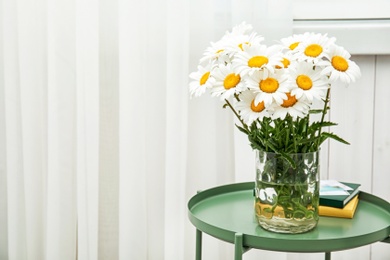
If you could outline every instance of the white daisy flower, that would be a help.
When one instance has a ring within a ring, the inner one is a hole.
[[[227,47],[226,49],[230,52],[236,54],[234,53],[240,52],[244,50],[244,46],[259,45],[265,39],[261,36],[256,34],[257,33],[253,33],[249,35],[243,34],[231,35],[227,41]]]
[[[360,70],[356,63],[350,60],[350,54],[343,48],[334,45],[330,47],[329,54],[329,60],[323,61],[318,64],[324,67],[322,71],[322,75],[325,75],[329,77],[329,81],[333,83],[338,80],[342,81],[341,82],[349,84],[349,83],[354,81],[361,76]]]
[[[231,59],[237,50],[239,52],[239,45],[249,42],[260,41],[264,39],[254,33],[247,35],[253,30],[252,26],[244,22],[239,25],[233,27],[232,32],[226,32],[224,36],[220,40],[216,42],[212,42],[210,46],[206,50],[203,55],[200,61],[201,63],[207,61],[222,63],[222,64],[227,63],[231,63],[230,57]],[[237,48],[232,48],[233,45]]]
[[[209,61],[215,62],[221,64],[231,63],[233,58],[236,53],[243,50],[243,45],[261,44],[259,43],[265,39],[261,36],[257,35],[255,32],[251,33],[252,29],[252,26],[247,24],[244,22],[239,25],[233,28],[231,32],[227,32],[218,42],[210,44],[212,45],[205,50],[204,56],[200,62]]]
[[[321,75],[321,70],[318,66],[313,68],[313,64],[306,62],[299,62],[301,63],[296,63],[289,67],[289,77],[288,82],[291,90],[291,94],[295,96],[299,99],[304,96],[311,104],[313,101],[313,99],[322,100],[326,97],[326,91],[329,86],[326,76]]]
[[[328,57],[327,49],[335,42],[335,38],[330,38],[326,35],[311,33],[309,34],[304,34],[304,36],[301,43],[295,48],[296,52],[295,56],[296,56],[297,61],[305,61],[312,62],[315,64],[324,58]]]
[[[286,69],[294,62],[293,55],[289,52],[286,53],[282,55],[282,59],[281,62],[283,66],[282,67],[277,65],[275,68],[278,69]]]
[[[280,40],[280,41],[284,48],[291,51],[295,50],[298,45],[306,38],[308,37],[309,33],[304,33],[306,34],[295,34],[289,37],[284,38]]]
[[[233,60],[233,62],[238,73],[239,73],[243,76],[249,74],[249,75],[256,71],[262,70],[266,70],[273,73],[276,66],[282,67],[283,65],[281,62],[282,58],[280,46],[275,45],[268,47],[264,45],[258,44],[254,44],[252,45],[243,45],[243,52],[238,52]]]
[[[274,102],[281,104],[286,97],[286,92],[288,91],[287,82],[287,76],[283,70],[279,70],[272,74],[265,73],[262,71],[256,71],[250,76],[246,77],[246,83],[247,87],[253,91],[256,95],[255,100],[255,105],[261,102],[264,102],[265,106],[268,107]]]
[[[235,94],[239,94],[246,89],[245,85],[239,74],[236,74],[232,68],[231,64],[227,64],[225,65],[221,65],[213,71],[213,76],[215,80],[214,86],[212,87],[211,92],[212,96],[220,96],[222,100],[227,99]]]
[[[198,70],[195,72],[190,73],[189,77],[195,81],[190,81],[189,87],[190,97],[196,96],[195,97],[201,96],[204,92],[205,93],[206,89],[210,89],[213,85],[215,81],[215,80],[211,75],[211,66],[210,64],[205,67],[204,67],[200,65],[198,66]]]
[[[253,28],[254,27],[250,24],[248,24],[244,21],[238,25],[234,26],[231,33],[226,33],[227,35],[232,34],[247,34],[252,32]]]
[[[287,98],[283,101],[283,103],[279,105],[275,104],[272,107],[273,113],[272,118],[276,119],[279,118],[283,120],[284,120],[287,114],[288,114],[295,119],[298,117],[302,118],[303,117],[307,115],[309,111],[309,105],[305,99],[298,99],[293,95],[289,92],[286,93]]]
[[[251,125],[252,123],[258,119],[260,119],[260,120],[264,117],[270,117],[270,115],[267,109],[264,104],[264,102],[261,102],[256,105],[255,104],[255,99],[256,95],[253,91],[247,90],[243,92],[239,95],[240,101],[237,102],[235,106],[239,112],[240,115],[243,120],[247,125]]]
[[[204,51],[203,56],[200,60],[200,63],[211,63],[213,64],[218,63],[220,64],[231,63],[230,57],[233,55],[227,50],[228,46],[229,46],[228,41],[224,40],[220,40],[220,41],[210,43],[210,46],[206,48],[205,53]]]

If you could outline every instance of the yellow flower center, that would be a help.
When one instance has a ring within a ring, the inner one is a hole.
[[[232,74],[227,75],[224,80],[224,88],[227,90],[236,87],[238,83],[239,83],[241,79],[240,75],[236,75],[238,74],[230,73]]]
[[[219,54],[225,50],[223,49],[221,49],[216,52],[218,54]]]
[[[250,43],[248,42],[244,42],[246,43],[241,43],[237,46],[243,51],[243,46],[244,44],[248,45]]]
[[[290,64],[290,60],[289,60],[285,58],[283,58],[282,62],[284,66],[284,68],[287,68]]]
[[[207,81],[209,79],[210,73],[211,72],[207,72],[204,74],[203,75],[200,80],[200,85],[204,85]]]
[[[252,68],[254,67],[258,67],[259,68],[263,66],[263,65],[268,63],[268,58],[264,56],[255,56],[251,58],[248,61],[248,66]]]
[[[288,68],[288,67],[290,64],[290,60],[289,60],[285,58],[283,58],[282,63],[284,67],[284,68]],[[277,69],[280,69],[283,68],[277,65],[276,66]]]
[[[339,71],[344,72],[348,69],[349,66],[347,60],[340,56],[334,56],[331,61],[332,65],[335,69]]]
[[[294,106],[297,102],[297,101],[296,97],[291,95],[291,93],[286,93],[287,97],[287,99],[283,101],[284,102],[280,105],[285,108],[286,108]]]
[[[293,43],[289,46],[290,50],[294,50],[299,44],[299,42],[294,42],[296,43]]]
[[[312,57],[316,57],[320,55],[322,53],[323,49],[320,45],[316,44],[312,44],[308,46],[307,46],[304,52],[306,56]]]
[[[296,78],[296,82],[298,86],[298,87],[304,90],[308,90],[312,88],[313,84],[311,78],[305,75],[300,75]]]
[[[265,79],[260,81],[259,86],[260,90],[267,93],[274,93],[279,87],[279,83],[276,79],[272,78],[267,78]]]
[[[262,112],[265,108],[264,102],[263,101],[258,103],[256,106],[254,102],[256,100],[252,100],[251,105],[251,110],[258,113]]]

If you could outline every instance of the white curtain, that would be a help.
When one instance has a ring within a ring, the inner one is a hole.
[[[217,41],[225,31],[244,20],[253,24],[257,31],[270,39],[277,39],[292,32],[292,19],[290,0],[277,1],[265,0],[196,0],[155,0],[139,1],[117,0],[0,0],[0,260],[111,259],[194,259],[195,247],[195,230],[187,218],[187,200],[199,190],[235,181],[252,180],[252,159],[245,137],[238,135],[234,128],[232,116],[223,109],[218,101],[209,97],[188,100],[188,74],[195,69],[199,58],[210,41]],[[232,248],[205,236],[204,252],[210,259],[227,259]]]

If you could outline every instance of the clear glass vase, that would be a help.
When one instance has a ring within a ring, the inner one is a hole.
[[[255,212],[258,223],[261,227],[267,230],[280,233],[302,233],[314,229],[318,222],[319,190],[319,151],[309,153],[289,154],[289,160],[278,154],[257,150],[256,153],[256,174],[255,197]]]

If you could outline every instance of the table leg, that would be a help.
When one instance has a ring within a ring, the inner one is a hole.
[[[242,260],[242,256],[244,252],[243,249],[243,234],[241,233],[236,233],[235,236],[235,241],[234,239],[235,245],[235,260]]]
[[[331,252],[325,252],[325,260],[331,260]]]
[[[196,260],[201,260],[202,256],[202,232],[200,230],[196,229]]]

